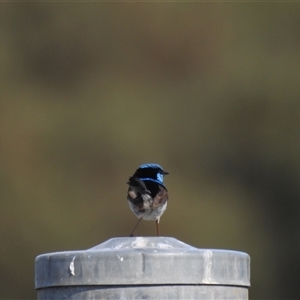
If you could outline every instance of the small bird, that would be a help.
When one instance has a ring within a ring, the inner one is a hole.
[[[147,163],[149,164],[144,164],[139,167],[127,183],[129,187],[127,195],[127,199],[129,203],[129,207],[133,212],[139,219],[137,223],[129,236],[133,236],[134,233],[139,224],[142,219],[147,220],[153,220],[156,222],[156,226],[157,236],[159,236],[159,229],[158,224],[162,215],[167,208],[168,192],[163,182],[165,175],[170,174],[164,170],[159,164]]]

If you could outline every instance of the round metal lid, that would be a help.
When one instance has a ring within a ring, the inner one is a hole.
[[[230,285],[241,286],[250,286],[250,258],[248,254],[242,252],[227,250],[205,249],[198,249],[171,237],[121,237],[110,239],[99,245],[87,250],[59,252],[40,255],[36,257],[35,268],[35,285],[37,289],[46,287],[84,285],[143,285],[186,284]]]

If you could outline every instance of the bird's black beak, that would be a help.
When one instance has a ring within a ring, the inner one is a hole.
[[[169,173],[170,172],[163,171],[163,175],[168,175]]]

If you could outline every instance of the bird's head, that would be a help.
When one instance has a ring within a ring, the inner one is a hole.
[[[154,182],[155,182],[163,186],[164,186],[164,182],[163,184],[164,179],[164,175],[170,174],[168,172],[164,171],[162,167],[160,165],[152,163],[146,163],[148,164],[143,164],[138,168],[133,176],[139,177],[142,180],[148,180]]]

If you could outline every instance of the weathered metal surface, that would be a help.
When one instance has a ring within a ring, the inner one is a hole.
[[[93,248],[82,251],[72,251],[44,254],[36,257],[36,289],[38,289],[38,299],[103,299],[137,299],[145,296],[145,299],[197,299],[248,299],[248,288],[250,284],[250,258],[246,253],[226,250],[206,249],[200,249],[196,248],[170,237],[129,237],[127,238],[113,238]]]

